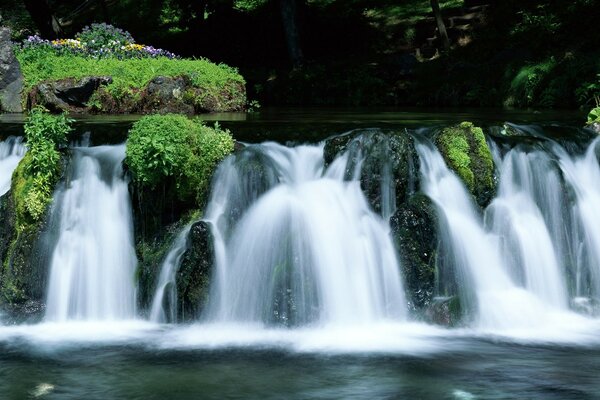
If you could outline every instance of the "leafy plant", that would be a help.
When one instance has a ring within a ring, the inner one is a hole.
[[[15,171],[13,178],[14,183],[13,190],[18,220],[17,229],[22,229],[25,224],[39,221],[44,214],[47,207],[50,202],[53,188],[60,177],[61,169],[61,157],[58,149],[67,143],[68,135],[72,130],[72,120],[68,118],[66,114],[52,115],[45,109],[39,107],[33,109],[30,113],[24,127],[27,141],[28,152]]]
[[[596,123],[600,123],[600,107],[596,107],[589,112],[587,118],[587,124],[590,125]]]
[[[179,200],[188,202],[199,201],[207,191],[213,171],[217,163],[233,150],[233,140],[229,132],[217,126],[213,128],[203,125],[201,121],[192,120],[182,115],[169,114],[145,116],[135,123],[129,133],[126,152],[126,162],[132,174],[134,182],[143,187],[154,189],[169,182],[174,183]]]

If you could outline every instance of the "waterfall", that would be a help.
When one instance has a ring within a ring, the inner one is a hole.
[[[22,137],[10,137],[0,143],[0,196],[4,195],[10,190],[12,174],[23,157],[26,151],[26,148],[22,142]]]
[[[565,282],[565,274],[560,265],[550,232],[538,204],[547,211],[548,219],[555,228],[563,221],[554,211],[560,212],[560,203],[556,195],[561,192],[561,183],[556,172],[552,167],[548,155],[540,151],[528,153],[519,149],[513,149],[506,154],[500,168],[500,182],[498,194],[486,211],[486,219],[492,231],[501,238],[501,252],[504,264],[509,267],[513,280],[519,283],[547,304],[563,309],[568,306],[568,298]]]
[[[345,181],[343,177],[347,158],[341,156],[326,170],[324,166],[322,146],[302,146],[290,148],[271,143],[248,147],[244,152],[225,161],[220,168],[206,215],[213,226],[217,264],[207,319],[218,322],[243,322],[286,325],[366,323],[386,319],[403,319],[407,312],[397,259],[386,222],[371,210],[357,180]]]
[[[51,216],[51,225],[56,226],[57,240],[51,259],[47,304],[46,319],[52,321],[81,320],[119,320],[135,317],[135,293],[134,276],[136,260],[133,242],[132,214],[127,184],[123,176],[122,164],[125,154],[125,145],[73,149],[72,176],[56,194]]]
[[[187,225],[178,235],[168,252],[161,266],[161,270],[151,308],[150,317],[150,321],[159,323],[172,322],[176,320],[177,293],[176,288],[176,274],[187,247],[187,239],[191,225]],[[164,307],[165,300],[167,300],[168,307]]]
[[[440,234],[442,250],[447,259],[447,266],[454,270],[464,309],[469,310],[474,317],[476,326],[487,329],[510,328],[535,324],[543,313],[544,307],[541,301],[524,289],[518,287],[511,278],[503,260],[499,247],[499,240],[497,236],[485,231],[481,217],[477,212],[472,198],[463,184],[456,175],[449,170],[439,152],[431,145],[420,143],[417,148],[421,163],[422,187],[424,191],[436,204],[440,213]]]
[[[592,142],[583,156],[571,156],[563,149],[556,146],[555,150],[559,157],[560,165],[566,181],[574,192],[574,201],[571,209],[574,222],[571,229],[572,246],[575,260],[576,290],[576,296],[600,298],[600,214],[598,208],[600,204],[600,168],[597,153],[599,138]]]

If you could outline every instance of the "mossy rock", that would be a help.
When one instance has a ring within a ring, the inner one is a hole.
[[[183,321],[188,321],[195,320],[207,306],[209,297],[210,282],[212,275],[215,262],[215,257],[213,237],[210,223],[204,221],[200,221],[192,225],[188,238],[187,249],[182,258],[182,262],[177,274],[176,283],[177,287],[178,315],[178,320]]]
[[[430,302],[434,293],[436,274],[436,260],[438,236],[437,231],[437,214],[435,206],[426,195],[418,193],[411,196],[405,203],[401,204],[390,220],[390,226],[392,237],[399,254],[410,305],[412,309],[420,310],[427,306]]]
[[[386,132],[376,129],[354,131],[348,134],[328,139],[325,144],[324,157],[326,165],[330,165],[338,157],[347,152],[348,158],[345,174],[345,179],[353,179],[356,167],[360,165],[361,170],[360,175],[361,187],[374,210],[382,215],[388,212],[393,212],[394,205],[403,203],[409,194],[414,190],[417,183],[414,179],[418,170],[418,157],[416,153],[413,138],[405,132]],[[387,199],[383,188],[386,179],[392,188]]]
[[[436,137],[436,144],[447,164],[461,179],[481,207],[487,206],[495,194],[496,184],[494,173],[494,164],[492,155],[481,128],[475,126],[470,122],[463,122],[458,125],[446,128]]]

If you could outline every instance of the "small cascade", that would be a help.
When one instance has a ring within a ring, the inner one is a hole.
[[[137,262],[133,242],[132,214],[127,183],[123,176],[122,164],[125,154],[125,145],[73,148],[72,176],[56,194],[51,216],[51,225],[56,229],[57,239],[51,260],[47,304],[46,319],[50,321],[85,320],[120,320],[133,318],[135,314],[135,294],[134,275]]]
[[[242,322],[286,325],[366,323],[384,319],[403,319],[407,312],[397,259],[386,222],[370,209],[357,181],[344,181],[346,157],[339,158],[325,171],[322,146],[302,146],[290,148],[271,143],[258,146],[251,146],[239,155],[225,161],[217,174],[216,185],[206,214],[213,227],[217,265],[207,318],[216,322]]]
[[[150,317],[150,321],[158,323],[163,323],[176,321],[177,292],[176,283],[176,274],[187,247],[187,239],[191,225],[187,225],[178,235],[168,252],[161,266],[161,270],[151,308]]]
[[[22,141],[22,137],[10,137],[0,143],[0,196],[5,195],[10,189],[12,175],[21,159],[25,156],[26,148]]]
[[[559,202],[555,195],[561,192],[561,184],[556,172],[552,167],[548,155],[540,151],[528,153],[518,149],[513,149],[506,154],[500,168],[500,182],[498,195],[486,210],[486,221],[492,232],[501,237],[501,253],[504,265],[508,266],[513,280],[534,294],[546,304],[565,309],[568,305],[568,298],[565,282],[565,276],[553,244],[553,240],[538,203],[547,211],[547,217],[552,226],[558,227],[562,219],[554,213]],[[555,236],[561,235],[555,231]]]
[[[421,161],[422,189],[436,204],[440,213],[440,228],[441,250],[446,260],[444,267],[453,268],[463,308],[475,317],[475,324],[481,328],[490,329],[522,327],[536,323],[544,309],[543,303],[527,291],[517,286],[512,280],[504,263],[499,247],[498,237],[485,231],[481,217],[476,211],[472,198],[460,180],[448,168],[439,152],[429,144],[419,143],[416,148]]]
[[[597,152],[600,139],[596,139],[591,143],[583,156],[571,156],[561,148],[556,147],[555,150],[559,157],[560,165],[566,181],[574,193],[574,200],[571,208],[573,221],[570,234],[575,266],[576,297],[585,297],[600,298],[600,214],[598,210],[600,203],[600,169]]]

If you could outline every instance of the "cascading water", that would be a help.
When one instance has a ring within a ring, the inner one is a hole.
[[[125,147],[121,145],[73,149],[72,178],[56,194],[52,214],[52,224],[56,227],[58,236],[51,260],[46,317],[50,321],[83,320],[116,320],[129,319],[135,317],[135,292],[134,277],[136,258],[133,243],[132,216],[128,188],[123,176],[122,164],[125,154]]]
[[[561,191],[561,184],[547,154],[537,151],[529,153],[518,149],[513,149],[506,154],[500,168],[500,182],[498,195],[486,210],[486,221],[493,232],[501,238],[501,252],[504,263],[510,270],[512,278],[538,297],[545,303],[558,308],[566,308],[568,304],[568,297],[565,285],[565,274],[561,267],[545,220],[536,201],[548,211],[548,219],[557,226],[560,220],[553,212],[557,210],[556,197]]]
[[[442,157],[436,149],[427,144],[419,143],[416,148],[421,161],[422,189],[436,204],[440,213],[440,234],[442,249],[455,273],[464,308],[476,314],[476,326],[487,329],[522,327],[537,323],[545,307],[537,298],[515,284],[509,275],[501,256],[497,237],[485,231],[480,217],[477,213],[472,198],[460,180],[447,167]]]
[[[272,143],[249,147],[241,155],[243,162],[232,157],[223,164],[217,176],[218,182],[207,211],[207,220],[211,222],[214,230],[217,265],[208,319],[217,322],[245,322],[294,326],[316,323],[321,324],[363,323],[386,319],[403,319],[407,312],[397,259],[386,222],[370,209],[357,181],[343,181],[346,157],[339,158],[326,170],[323,164],[323,146],[302,146],[290,148]]]
[[[10,190],[12,174],[23,157],[26,151],[26,147],[22,142],[22,137],[10,137],[0,143],[0,196],[5,194]]]
[[[150,321],[159,323],[172,322],[176,320],[176,307],[177,303],[176,280],[176,274],[181,262],[181,259],[185,252],[187,247],[187,239],[191,225],[187,225],[179,234],[167,254],[161,266],[161,270],[150,313]],[[167,307],[163,304],[167,301]]]
[[[571,229],[572,247],[574,251],[576,283],[576,296],[600,298],[600,216],[598,209],[600,202],[600,168],[597,154],[597,150],[600,139],[596,139],[590,145],[584,156],[580,157],[572,157],[563,149],[556,146],[555,150],[559,157],[561,167],[566,181],[573,190],[575,199],[572,207],[573,225]]]

